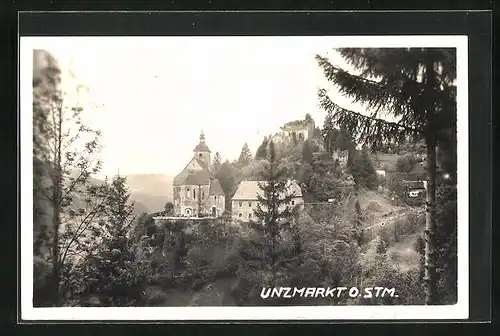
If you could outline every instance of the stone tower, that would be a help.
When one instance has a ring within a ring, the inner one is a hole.
[[[209,170],[211,169],[211,152],[205,142],[205,137],[202,129],[199,139],[200,140],[198,145],[197,145],[193,151],[194,153],[194,158],[195,158],[204,162]]]

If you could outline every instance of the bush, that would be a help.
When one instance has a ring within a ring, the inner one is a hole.
[[[157,291],[158,292],[154,292],[150,297],[148,297],[146,304],[148,306],[162,306],[167,300],[167,296],[165,293]]]
[[[366,209],[370,211],[378,212],[382,212],[384,209],[378,202],[372,201],[367,205]]]
[[[411,171],[417,162],[417,161],[416,157],[412,154],[407,154],[397,160],[396,166],[399,173],[407,173]]]
[[[193,281],[191,288],[195,291],[197,291],[201,290],[206,283],[207,282],[202,279],[199,278],[194,280]]]
[[[150,281],[149,281],[151,285],[155,285],[160,287],[164,289],[167,289],[175,287],[176,283],[175,279],[171,277],[163,275],[156,275],[152,277],[151,277]]]

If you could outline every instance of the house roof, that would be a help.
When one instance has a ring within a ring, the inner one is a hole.
[[[211,179],[210,183],[210,187],[209,194],[212,195],[223,195],[225,194],[222,188],[218,179]]]
[[[173,182],[173,186],[188,185],[209,185],[210,181],[210,173],[204,161],[197,159],[193,159],[203,168],[200,170],[190,169],[189,166],[192,161],[185,167],[181,173],[174,177]]]
[[[259,198],[256,196],[261,195],[262,197],[262,191],[259,187],[259,183],[263,184],[267,183],[264,181],[241,181],[236,192],[232,199],[235,200],[256,200]],[[302,192],[300,187],[296,181],[288,181],[289,191],[289,195],[293,192],[295,193],[295,197],[302,197]]]

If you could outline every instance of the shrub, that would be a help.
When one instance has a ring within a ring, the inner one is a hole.
[[[175,279],[171,277],[163,275],[156,275],[152,277],[151,276],[150,283],[151,285],[155,285],[160,287],[164,289],[167,289],[175,287],[176,283]]]
[[[370,211],[378,212],[382,212],[384,209],[378,202],[372,201],[367,205],[366,209]]]
[[[417,162],[417,161],[416,157],[412,154],[407,154],[400,158],[399,158],[396,164],[398,171],[399,172],[403,173],[407,173],[411,171]]]
[[[149,297],[148,297],[146,305],[149,306],[162,306],[167,300],[167,296],[165,293],[157,291],[156,291]]]
[[[206,283],[207,282],[202,279],[198,278],[198,279],[193,280],[191,288],[195,291],[201,290]]]

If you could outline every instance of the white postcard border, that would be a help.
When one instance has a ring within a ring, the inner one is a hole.
[[[19,110],[20,126],[20,149],[21,201],[20,205],[21,221],[20,225],[21,243],[20,265],[21,269],[21,320],[66,320],[70,321],[89,320],[294,320],[359,320],[466,319],[469,315],[469,277],[468,224],[469,220],[468,177],[468,36],[326,36],[292,37],[154,37],[150,36],[134,37],[21,37],[19,52],[20,106]],[[246,40],[273,39],[298,39],[297,43],[322,39],[330,39],[333,47],[457,47],[457,145],[460,149],[457,154],[457,192],[458,228],[457,243],[458,265],[458,304],[446,306],[308,306],[286,307],[156,307],[98,308],[34,308],[32,303],[33,295],[33,176],[32,156],[33,140],[32,123],[32,62],[33,49],[57,49],[62,46],[66,47],[88,45],[99,47],[122,46],[133,43],[135,49],[144,45],[158,44],[162,39],[231,39]]]

